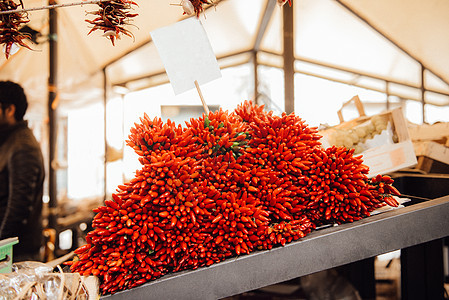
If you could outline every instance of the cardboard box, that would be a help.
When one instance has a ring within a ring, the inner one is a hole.
[[[431,125],[427,124],[418,125],[409,122],[408,127],[410,137],[414,145],[414,149],[418,162],[416,169],[426,173],[449,173],[449,123],[440,122]]]
[[[373,177],[379,174],[386,174],[406,168],[415,166],[418,163],[413,149],[413,144],[410,140],[402,142],[376,147],[361,153],[363,156],[364,164],[369,167],[368,177]]]
[[[414,142],[414,149],[416,156],[424,156],[441,162],[449,165],[449,148],[444,145],[441,144],[433,141],[423,141],[421,142]]]
[[[343,121],[340,109],[339,114],[341,124],[325,129],[319,132],[323,137],[322,142],[325,147],[333,145],[356,149],[355,155],[363,155],[364,164],[368,166],[370,170],[367,177],[373,177],[379,174],[384,174],[396,171],[405,168],[415,166],[417,162],[413,144],[410,138],[405,117],[401,108],[399,108],[371,116],[365,116],[362,105],[357,95],[343,105],[347,105],[350,101],[354,101],[361,117],[348,121]],[[342,140],[337,139],[343,136]],[[356,144],[351,143],[357,140]],[[348,139],[352,138],[352,142]]]
[[[448,143],[449,133],[449,122],[442,122],[440,123],[436,123],[431,125],[427,124],[418,125],[414,124],[409,124],[408,128],[411,140],[415,142],[416,141],[444,141],[442,144]],[[449,144],[445,145],[449,147]]]

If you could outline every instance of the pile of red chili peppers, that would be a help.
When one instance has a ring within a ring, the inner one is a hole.
[[[393,206],[399,205],[391,194],[399,195],[390,177],[379,175],[371,180],[367,178],[368,167],[363,164],[360,156],[354,158],[353,151],[342,147],[322,148],[316,128],[310,127],[295,114],[276,116],[249,102],[244,102],[231,113],[220,110],[189,121],[184,128],[169,121],[163,123],[160,118],[151,119],[145,114],[131,131],[127,143],[139,156],[142,167],[131,181],[119,186],[112,198],[94,210],[96,214],[92,224],[95,229],[87,234],[87,244],[75,250],[78,256],[71,264],[71,271],[99,277],[101,293],[107,294],[135,287],[171,272],[208,266],[230,257],[267,249],[301,239],[319,225],[350,222],[369,216],[370,212],[386,203]]]
[[[23,40],[29,37],[28,35],[21,32],[19,30],[22,25],[29,22],[29,20],[26,13],[22,12],[18,12],[14,13],[0,14],[0,45],[4,43],[4,52],[7,60],[9,58],[13,44],[17,44],[17,46],[22,46],[31,49]],[[5,11],[16,10],[21,6],[23,9],[23,5],[22,0],[18,0],[20,4],[16,4],[13,0],[4,0],[0,2],[0,11]]]
[[[99,10],[87,13],[97,17],[92,20],[86,19],[85,21],[93,25],[92,29],[90,30],[88,34],[92,33],[94,31],[99,30],[103,31],[104,35],[111,41],[112,45],[115,45],[115,40],[120,38],[121,34],[133,37],[132,33],[124,27],[130,24],[131,19],[137,16],[138,14],[129,13],[133,5],[137,5],[136,3],[130,0],[114,0],[110,1],[102,1],[98,3]]]

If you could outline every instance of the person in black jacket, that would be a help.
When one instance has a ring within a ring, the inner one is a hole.
[[[13,247],[13,262],[28,260],[40,261],[40,249],[42,245],[42,207],[43,185],[45,173],[42,153],[40,147],[27,123],[23,118],[28,106],[27,99],[22,87],[10,81],[0,81],[0,240],[11,237],[19,237],[19,243]]]

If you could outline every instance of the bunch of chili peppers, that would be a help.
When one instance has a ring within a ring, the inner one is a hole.
[[[92,29],[90,30],[88,34],[92,33],[94,31],[99,30],[103,31],[104,35],[111,41],[112,45],[115,45],[115,40],[120,38],[122,34],[133,37],[132,33],[124,27],[131,24],[130,20],[138,15],[138,14],[129,13],[133,5],[137,5],[136,3],[130,0],[113,0],[111,1],[102,1],[97,4],[99,6],[99,10],[86,13],[96,16],[93,20],[86,19],[85,21],[93,25]]]
[[[276,116],[249,102],[244,102],[232,113],[220,110],[189,121],[184,128],[169,121],[163,123],[160,118],[151,119],[145,114],[131,130],[127,144],[135,150],[142,165],[132,180],[120,186],[104,206],[98,207],[92,224],[95,229],[87,234],[87,244],[76,250],[78,257],[69,263],[73,272],[100,277],[100,292],[107,294],[135,287],[171,272],[208,266],[230,257],[267,249],[301,239],[319,225],[350,222],[369,216],[371,211],[388,203],[393,206],[399,205],[391,194],[398,195],[390,177],[380,175],[371,180],[367,178],[368,167],[364,165],[360,156],[353,157],[353,151],[342,147],[323,148],[316,128],[310,127],[295,114]]]
[[[188,15],[195,13],[198,18],[202,11],[204,11],[204,5],[207,5],[213,3],[207,0],[181,0],[181,4],[184,10],[184,14],[190,14]]]
[[[9,58],[12,48],[14,44],[31,49],[24,41],[24,39],[28,38],[28,35],[19,31],[20,28],[25,24],[29,22],[26,12],[17,12],[15,13],[0,14],[0,44],[4,44],[4,52],[7,59]],[[16,3],[12,0],[4,0],[0,2],[0,11],[5,11],[16,10],[20,7],[24,8],[22,0],[19,0],[20,5]]]
[[[292,0],[277,0],[278,4],[281,6],[285,5],[287,2],[288,2],[291,7],[292,3]]]

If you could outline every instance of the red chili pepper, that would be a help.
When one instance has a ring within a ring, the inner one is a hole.
[[[85,252],[91,248],[91,244],[86,244],[78,248],[74,251],[77,254],[81,254]]]
[[[401,194],[394,186],[390,185],[388,185],[388,187],[387,187],[389,192],[393,194],[393,195],[400,196]]]
[[[222,218],[223,217],[222,214],[220,214],[216,216],[212,221],[212,223],[216,223],[220,221]]]

